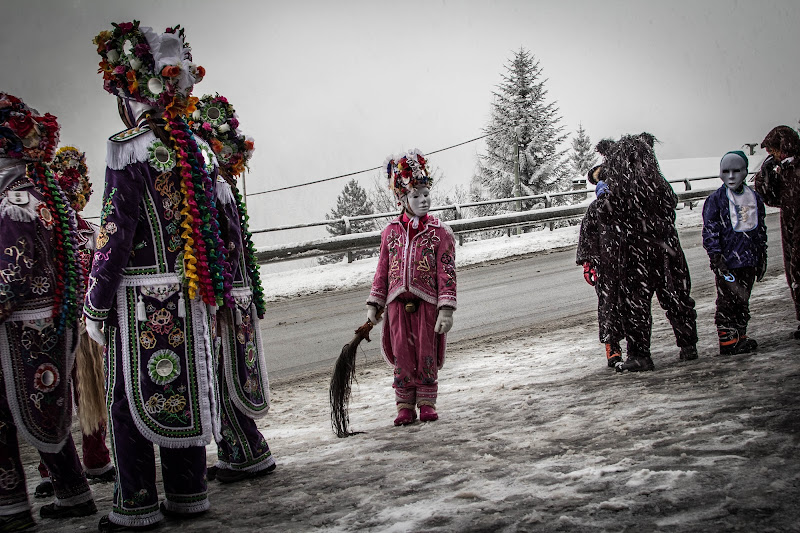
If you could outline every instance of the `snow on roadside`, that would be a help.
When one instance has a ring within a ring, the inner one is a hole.
[[[262,270],[261,277],[267,301],[275,301],[297,296],[329,291],[350,289],[372,283],[377,261],[377,257],[355,261],[349,265],[345,262],[279,272],[268,272]],[[553,231],[545,230],[466,243],[456,248],[456,260],[459,268],[488,261],[576,245],[578,239],[579,225],[557,228]],[[679,228],[702,226],[702,201],[690,209],[686,206],[678,206],[676,223]],[[768,208],[767,213],[778,212],[776,208]]]

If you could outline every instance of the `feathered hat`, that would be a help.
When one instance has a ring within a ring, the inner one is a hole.
[[[388,156],[384,162],[383,168],[391,191],[395,194],[399,206],[401,198],[410,193],[413,189],[423,187],[431,188],[433,184],[433,179],[429,171],[427,160],[422,152],[416,148],[395,156]]]
[[[113,29],[100,32],[93,41],[101,58],[98,72],[103,74],[105,90],[114,95],[135,100],[162,110],[167,110],[174,116],[186,111],[193,86],[205,76],[204,68],[192,62],[191,48],[185,40],[184,30],[179,26],[169,28],[162,34],[155,33],[152,28],[140,26],[139,21],[135,20],[131,22],[113,23]]]
[[[187,121],[195,134],[204,140],[210,145],[218,160],[220,170],[223,174],[233,178],[241,174],[245,169],[254,152],[254,140],[250,137],[246,137],[239,129],[239,120],[233,107],[224,96],[217,95],[205,95],[197,102],[195,111],[187,117]]]
[[[73,209],[78,213],[85,207],[91,195],[92,191],[88,176],[88,167],[86,163],[85,153],[72,146],[64,146],[57,151],[54,160],[50,166],[55,178]]]
[[[29,107],[21,99],[0,91],[0,156],[34,162],[47,162],[51,161],[58,143],[60,127],[55,116],[48,113],[42,115],[34,109]]]

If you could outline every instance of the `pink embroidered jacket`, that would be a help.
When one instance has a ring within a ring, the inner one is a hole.
[[[409,244],[407,231],[399,217],[388,224],[381,235],[380,257],[367,303],[384,307],[404,292],[410,292],[419,298],[440,308],[445,305],[456,309],[455,239],[451,229],[435,217],[428,215],[427,220]]]

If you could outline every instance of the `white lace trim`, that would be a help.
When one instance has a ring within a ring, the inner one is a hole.
[[[150,144],[156,137],[152,131],[148,131],[129,140],[118,142],[109,140],[107,143],[107,152],[106,163],[107,167],[113,170],[122,170],[127,166],[133,163],[140,162],[146,162],[149,158],[149,153],[148,148]]]

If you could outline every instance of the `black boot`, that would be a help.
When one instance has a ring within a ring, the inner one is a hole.
[[[80,504],[69,506],[60,506],[55,503],[48,504],[40,508],[40,517],[44,519],[56,519],[78,517],[88,516],[97,512],[96,503],[92,500]]]
[[[53,496],[54,492],[53,483],[48,479],[43,480],[36,486],[34,496],[37,498],[42,498],[49,497]]]
[[[757,342],[753,339],[748,338],[744,330],[739,330],[735,328],[718,328],[718,332],[720,349],[720,355],[733,355],[754,352],[757,348]]]
[[[631,372],[650,371],[654,370],[654,364],[650,356],[629,356],[625,362],[620,362],[616,364],[615,368],[617,372],[622,372],[627,371]]]
[[[692,346],[687,346],[681,347],[679,358],[680,361],[687,361],[694,360],[698,358],[698,353],[695,345],[690,345]]]
[[[618,362],[622,362],[621,348],[618,342],[610,342],[605,344],[607,360],[607,364],[609,368],[614,368]]]

